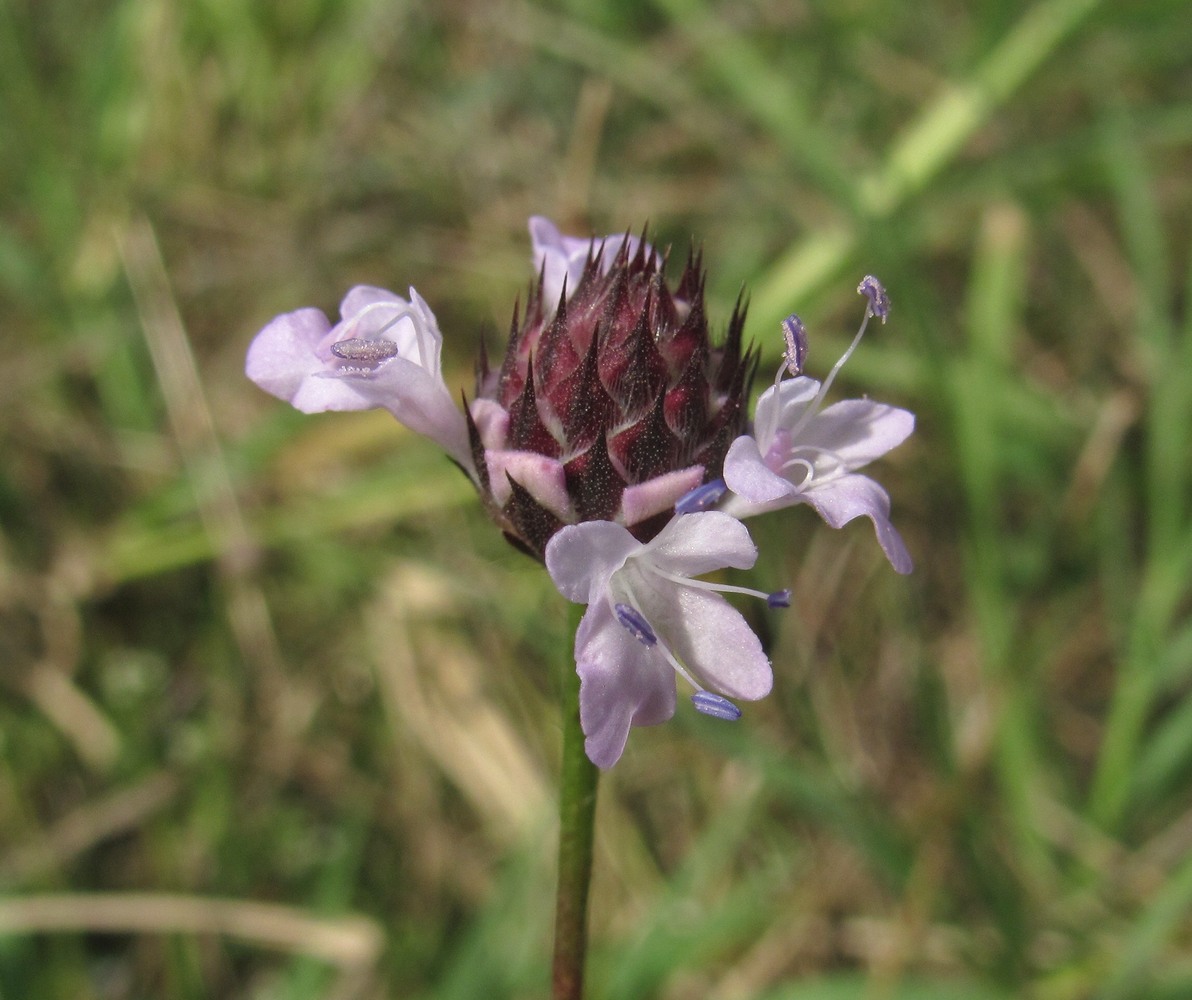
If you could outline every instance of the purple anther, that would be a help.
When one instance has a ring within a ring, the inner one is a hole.
[[[340,359],[374,365],[397,356],[401,350],[394,341],[382,338],[375,339],[349,338],[330,344],[330,352]]]
[[[638,611],[630,606],[622,603],[615,603],[614,610],[618,622],[640,642],[647,646],[653,646],[657,644],[657,637],[648,623]]]
[[[891,307],[890,300],[884,287],[877,278],[872,275],[866,275],[861,281],[857,289],[858,293],[866,297],[869,301],[869,312],[885,323]]]
[[[790,589],[785,589],[769,594],[767,598],[767,604],[772,609],[790,608],[791,604],[791,599],[792,593]]]
[[[690,698],[694,706],[700,713],[719,719],[727,721],[738,721],[742,715],[742,710],[727,698],[705,690],[695,692]]]
[[[805,327],[798,315],[792,314],[782,321],[782,327],[785,343],[784,355],[786,367],[792,376],[798,376],[802,374],[807,352],[807,339]]]
[[[705,511],[713,507],[727,491],[727,487],[722,479],[717,479],[700,486],[683,495],[675,504],[675,513],[680,514],[686,514]]]

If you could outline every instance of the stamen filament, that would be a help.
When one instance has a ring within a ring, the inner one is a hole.
[[[809,480],[815,477],[814,463],[810,460],[802,458],[795,458],[791,457],[784,461],[780,471],[784,474],[794,468],[801,466],[806,470],[806,477],[799,485],[803,485]]]
[[[727,593],[739,593],[769,601],[771,594],[767,592],[739,586],[720,584],[672,574],[654,567],[650,567],[651,571],[661,577],[682,586],[703,590]]]
[[[674,670],[681,676],[697,691],[705,690],[678,660],[675,656],[665,644],[659,643],[658,647],[662,652]]]
[[[868,309],[857,332],[849,346],[833,367],[821,385],[815,397],[805,409],[802,415],[790,432],[793,439],[819,411],[822,407],[822,403],[840,370],[850,357],[860,342],[865,332],[872,313]]]

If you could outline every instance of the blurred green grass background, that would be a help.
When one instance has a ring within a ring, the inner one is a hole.
[[[494,347],[529,276],[526,216],[545,212],[580,234],[651,226],[661,244],[704,243],[712,321],[722,328],[742,284],[753,294],[747,334],[777,358],[777,320],[797,309],[809,324],[812,374],[827,371],[860,317],[855,281],[873,271],[892,291],[894,316],[864,343],[838,385],[914,409],[918,432],[878,470],[919,566],[908,580],[890,573],[865,525],[832,532],[802,509],[750,524],[764,552],[755,579],[795,590],[791,613],[756,617],[776,663],[776,692],[732,728],[682,712],[671,725],[638,732],[602,787],[590,988],[593,998],[1178,1000],[1192,996],[1192,61],[1192,16],[1179,0],[992,2],[504,2],[0,0],[0,284],[5,360],[0,405],[0,998],[524,998],[546,993],[558,731],[554,694],[568,613],[543,572],[500,541],[451,464],[382,414],[297,415],[242,377],[246,343],[273,314],[312,303],[330,311],[353,282],[420,289],[445,330],[449,381],[466,387],[479,336]]]

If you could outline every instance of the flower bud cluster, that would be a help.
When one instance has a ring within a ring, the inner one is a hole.
[[[743,429],[745,400],[756,363],[752,352],[741,353],[745,308],[738,302],[722,344],[713,347],[704,306],[704,277],[698,253],[691,252],[675,291],[668,288],[661,261],[644,240],[622,240],[611,261],[603,258],[609,247],[593,242],[574,289],[564,287],[557,302],[546,301],[542,272],[528,299],[523,319],[515,313],[504,363],[492,369],[483,355],[478,368],[476,399],[469,408],[469,433],[480,489],[494,518],[514,543],[541,559],[551,536],[564,524],[595,520],[617,520],[643,542],[657,534],[674,512],[674,502],[694,488],[720,476],[726,450]]]

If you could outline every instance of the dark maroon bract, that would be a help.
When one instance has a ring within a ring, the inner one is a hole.
[[[470,439],[481,490],[494,518],[514,543],[541,559],[548,539],[565,523],[615,519],[644,542],[656,535],[674,513],[675,502],[695,488],[719,477],[727,449],[744,428],[744,405],[755,366],[754,354],[741,351],[745,309],[739,302],[719,347],[712,344],[704,306],[704,278],[698,254],[691,252],[675,290],[668,287],[659,258],[646,242],[624,239],[610,260],[608,244],[591,243],[574,290],[563,288],[557,301],[546,301],[542,273],[531,291],[522,320],[515,314],[504,362],[493,371],[483,358],[478,372],[477,399],[471,404]]]

